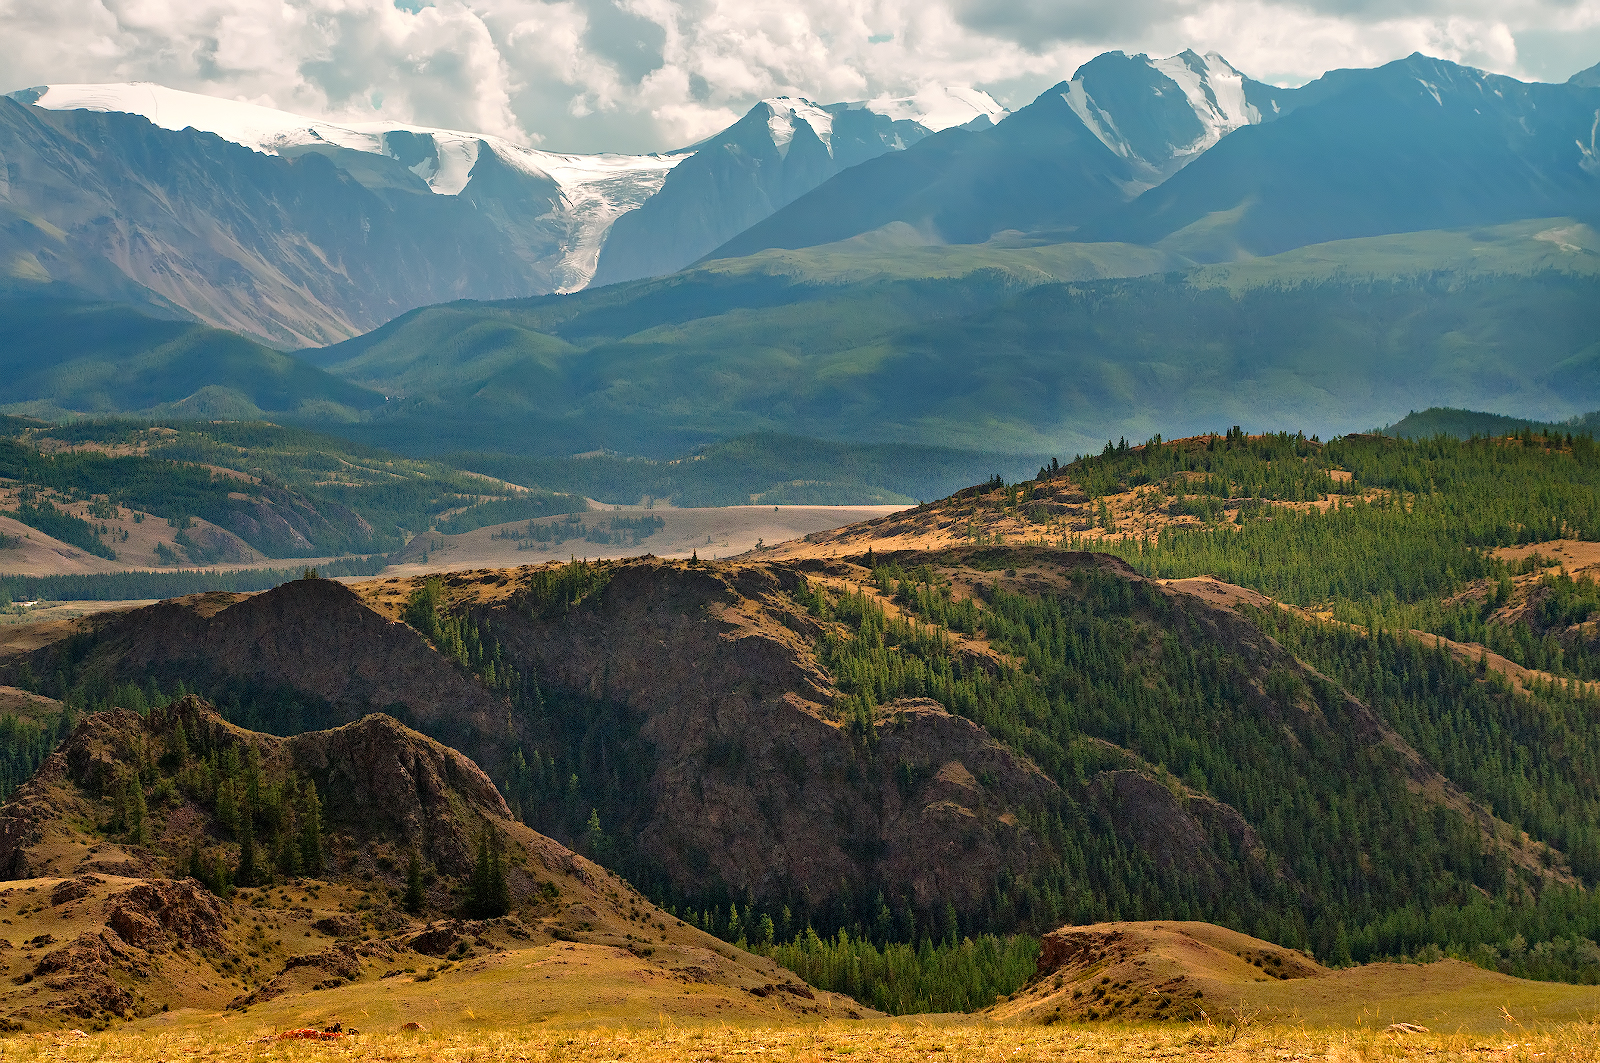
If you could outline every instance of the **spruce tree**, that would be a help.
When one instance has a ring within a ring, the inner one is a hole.
[[[321,804],[314,783],[308,779],[303,790],[299,812],[300,828],[299,833],[300,861],[305,873],[314,876],[321,873],[324,863],[321,824]]]
[[[480,836],[476,861],[467,885],[466,914],[472,918],[485,919],[505,915],[509,910],[509,889],[499,836],[490,828],[486,828]]]
[[[129,841],[137,845],[148,845],[147,808],[142,785],[136,776],[129,781],[128,788],[127,815],[127,830]]]

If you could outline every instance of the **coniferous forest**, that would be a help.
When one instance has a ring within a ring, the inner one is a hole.
[[[1332,441],[1234,431],[1197,440],[1119,444],[1013,485],[996,478],[949,501],[974,521],[987,509],[1025,529],[940,552],[855,555],[850,580],[798,572],[786,594],[811,654],[834,686],[832,713],[863,765],[878,759],[899,699],[926,698],[979,725],[1050,778],[1054,795],[1017,812],[1049,857],[1030,869],[1001,872],[978,903],[921,905],[890,881],[863,881],[828,897],[752,894],[671,881],[637,844],[634,827],[650,786],[653,753],[638,707],[553,682],[516,650],[518,625],[579,623],[605,600],[618,563],[575,563],[535,569],[508,606],[472,607],[436,577],[416,582],[400,617],[544,738],[515,748],[498,783],[516,816],[625,876],[676,918],[786,964],[811,982],[893,1013],[983,1007],[1029,978],[1040,934],[1065,924],[1148,919],[1206,920],[1309,953],[1328,965],[1449,956],[1517,976],[1600,985],[1600,693],[1594,688],[1595,583],[1549,562],[1540,544],[1600,535],[1600,461],[1589,437],[1528,432],[1497,439],[1349,437]],[[249,790],[249,765],[211,759],[173,775],[174,784],[203,796],[242,848],[230,866],[198,853],[194,874],[218,890],[297,867],[283,822],[305,820],[304,793],[266,799],[246,817],[228,803]],[[78,715],[115,705],[156,712],[172,698],[150,682],[113,684],[70,663],[54,675],[23,675],[21,684],[64,701],[66,716],[0,720],[0,786],[23,779]],[[1105,780],[1126,771],[1157,781],[1180,807],[1231,808],[1250,828],[1244,836],[1211,822],[1204,860],[1186,867],[1155,859],[1121,823]],[[289,691],[220,686],[205,691],[232,721],[280,733],[337,722],[330,706]],[[1281,605],[1242,605],[1226,619],[1151,580],[1204,574],[1264,593]],[[484,834],[470,891],[473,912],[503,911],[498,843]],[[1483,645],[1537,672],[1520,684],[1427,634]],[[1401,769],[1403,744],[1462,797],[1433,801]],[[1065,484],[1086,498],[1096,526],[1076,525],[1054,505]],[[908,795],[934,769],[910,758],[886,767]],[[1057,565],[1065,580],[1043,588],[1014,582],[1017,568]],[[707,749],[707,770],[736,770],[740,751]],[[138,801],[126,795],[115,832],[138,832]]]

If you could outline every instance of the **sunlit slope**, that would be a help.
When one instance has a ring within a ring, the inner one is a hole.
[[[1423,964],[1378,963],[1338,969],[1326,968],[1302,953],[1208,923],[1147,921],[1065,927],[1044,937],[1037,980],[987,1013],[999,1020],[1048,1023],[1089,1020],[1236,1020],[1240,1016],[1319,1028],[1386,1027],[1399,1021],[1436,1030],[1488,1032],[1514,1024],[1587,1021],[1600,1009],[1600,991],[1594,987],[1528,981],[1485,970],[1455,959]]]

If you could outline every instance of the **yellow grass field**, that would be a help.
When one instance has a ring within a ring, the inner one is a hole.
[[[1531,1031],[1516,1027],[1494,1034],[1467,1035],[1389,1029],[1379,1026],[1334,1032],[1234,1023],[1044,1027],[995,1024],[969,1018],[929,1016],[920,1019],[841,1021],[779,1027],[676,1024],[586,1029],[517,1028],[471,1033],[440,1034],[429,1030],[368,1034],[322,1042],[284,1041],[263,1035],[125,1030],[101,1035],[51,1034],[0,1041],[0,1060],[171,1063],[178,1061],[369,1060],[457,1063],[504,1060],[549,1063],[613,1063],[617,1061],[684,1063],[719,1060],[766,1060],[816,1063],[847,1060],[1003,1063],[1076,1060],[1321,1061],[1421,1061],[1460,1060],[1559,1063],[1600,1060],[1600,1026],[1584,1023]]]

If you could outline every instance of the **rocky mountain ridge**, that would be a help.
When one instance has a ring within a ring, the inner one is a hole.
[[[481,761],[525,821],[601,856],[654,895],[725,907],[729,899],[833,927],[882,917],[908,926],[1041,927],[1121,908],[1119,861],[1132,860],[1156,881],[1177,881],[1198,910],[1229,896],[1296,908],[1317,889],[1286,871],[1259,816],[1165,770],[1152,747],[1103,727],[1074,737],[1026,738],[1030,727],[980,707],[991,697],[1029,698],[1019,651],[981,634],[920,635],[919,591],[895,593],[863,559],[821,557],[786,563],[683,564],[648,559],[373,581],[351,589],[323,580],[300,580],[263,594],[182,599],[83,625],[76,637],[27,653],[30,670],[77,686],[179,680],[224,699],[234,717],[288,732],[386,710]],[[1147,603],[1085,624],[1114,623],[1132,645],[1175,637],[1223,657],[1238,720],[1289,774],[1302,772],[1306,750],[1338,742],[1359,776],[1417,815],[1439,816],[1485,862],[1472,874],[1570,883],[1562,855],[1514,830],[1438,773],[1369,708],[1295,660],[1245,619],[1179,587],[1157,588],[1105,557],[1019,549],[996,555],[961,548],[880,556],[873,564],[917,568],[953,609],[1056,608],[1099,610],[1099,600]],[[860,667],[951,678],[862,687]],[[1128,664],[1161,676],[1181,658],[1153,649]],[[881,657],[855,657],[850,647],[888,635]]]

